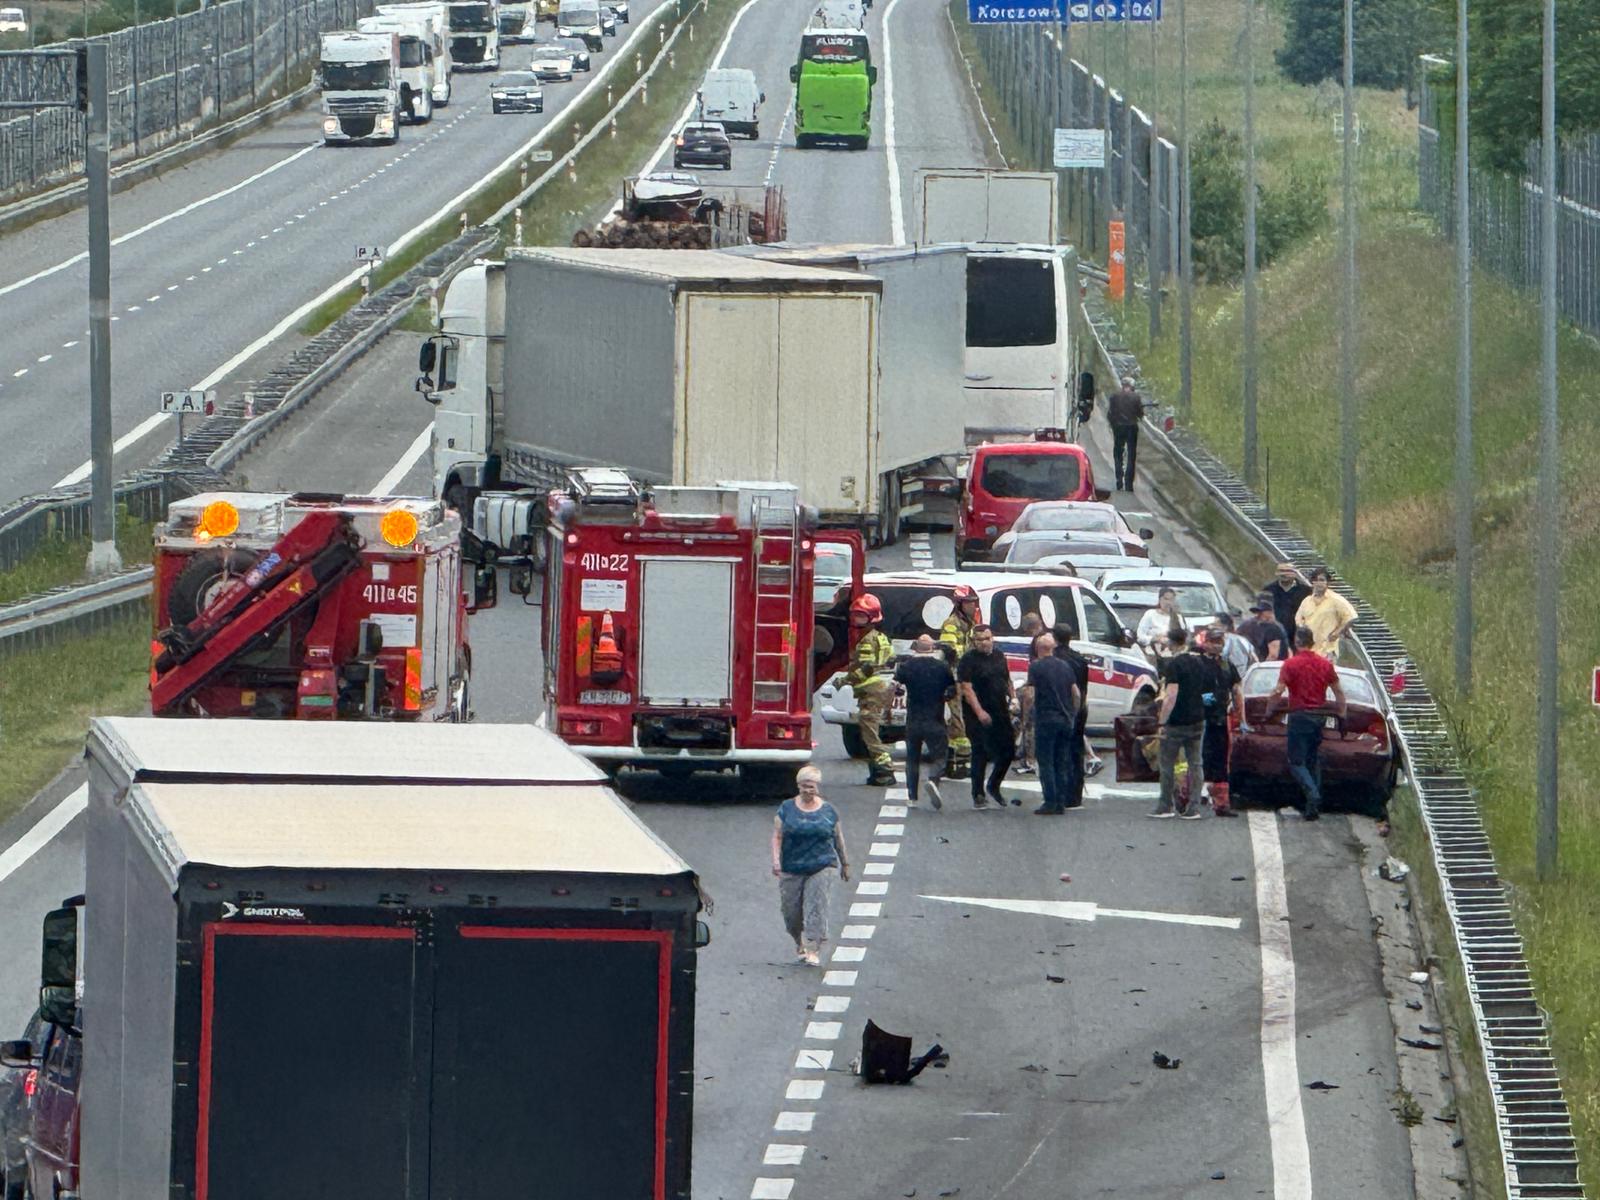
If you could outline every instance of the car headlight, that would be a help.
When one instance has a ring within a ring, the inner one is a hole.
[[[383,115],[378,118],[376,122],[376,128],[380,131],[387,132],[393,130],[394,122],[392,115]]]
[[[507,94],[505,92],[497,91],[492,93],[492,99],[503,100],[507,98]]]
[[[338,119],[334,117],[329,117],[324,120],[323,125],[324,133],[330,135],[338,133],[340,128]]]

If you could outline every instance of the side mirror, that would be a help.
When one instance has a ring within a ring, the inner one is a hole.
[[[473,576],[473,602],[470,611],[477,611],[494,608],[497,604],[498,590],[498,578],[496,568],[491,564],[480,564],[475,568]]]
[[[74,995],[77,983],[77,950],[79,906],[71,905],[50,911],[43,920],[40,983],[42,990],[64,989],[70,998]]]
[[[35,1052],[31,1042],[25,1039],[0,1041],[0,1066],[12,1069],[31,1069],[35,1064]]]
[[[759,97],[759,103],[765,104],[767,98],[766,94],[762,92]]]
[[[50,1025],[70,1029],[77,1029],[79,1025],[79,1014],[75,991],[73,987],[43,987],[40,993],[40,1013],[43,1020]]]
[[[696,949],[709,945],[711,941],[711,932],[706,922],[697,919],[695,926],[694,945]]]
[[[790,65],[789,73],[790,83],[798,83],[799,79],[799,69],[798,64]]]
[[[1142,528],[1137,532],[1142,540],[1148,541],[1154,538],[1155,534],[1153,530],[1146,528]]]
[[[1133,648],[1137,643],[1136,635],[1124,626],[1119,633],[1118,644],[1123,648]]]
[[[1096,379],[1094,373],[1089,371],[1080,372],[1079,379],[1078,397],[1080,402],[1085,400],[1092,401],[1096,394]]]
[[[533,587],[533,569],[531,564],[525,563],[519,563],[511,567],[508,577],[508,589],[511,593],[525,597],[531,594]]]
[[[867,65],[867,76],[870,85],[875,85],[878,78],[878,68],[874,65]]]
[[[437,363],[438,349],[437,343],[431,338],[426,340],[421,344],[419,352],[419,372],[425,376],[430,375]]]

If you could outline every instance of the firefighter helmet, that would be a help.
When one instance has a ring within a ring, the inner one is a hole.
[[[863,594],[855,599],[850,606],[850,616],[864,615],[871,621],[876,622],[882,620],[882,612],[881,605],[876,596],[869,594]]]
[[[957,584],[953,592],[953,600],[956,606],[969,601],[977,602],[979,598],[977,593],[970,585]]]

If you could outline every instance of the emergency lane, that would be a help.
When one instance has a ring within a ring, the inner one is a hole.
[[[426,125],[404,126],[396,146],[321,147],[319,114],[314,108],[289,115],[224,150],[112,197],[112,265],[113,413],[120,472],[138,465],[172,438],[171,420],[154,414],[161,390],[236,384],[260,364],[261,339],[291,313],[356,268],[356,245],[388,245],[494,169],[541,126],[553,123],[588,82],[583,73],[571,84],[547,84],[545,115],[492,115],[487,98],[493,74],[456,73],[452,103]],[[0,271],[0,318],[9,332],[0,361],[0,435],[9,447],[0,467],[5,484],[0,500],[47,489],[62,480],[86,477],[87,439],[87,262],[82,260],[84,215],[70,212],[4,238],[8,259]],[[658,4],[643,2],[595,62],[597,71],[620,52]],[[507,67],[525,64],[532,50],[514,46],[506,51]]]

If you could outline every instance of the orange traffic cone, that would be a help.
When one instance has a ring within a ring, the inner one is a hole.
[[[616,639],[613,615],[608,609],[603,615],[599,634],[593,654],[591,677],[598,682],[612,682],[621,676],[623,668],[622,655]]]

